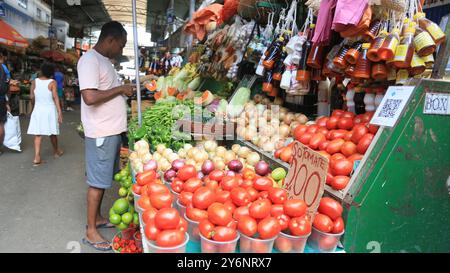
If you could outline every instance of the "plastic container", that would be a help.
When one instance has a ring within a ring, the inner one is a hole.
[[[186,206],[185,206],[181,204],[179,198],[176,203],[176,210],[177,208],[180,214],[181,215],[185,215],[186,211]]]
[[[308,245],[314,250],[323,253],[330,253],[335,252],[340,240],[341,236],[344,234],[345,230],[342,233],[338,234],[325,233],[318,230],[314,227],[312,227],[312,231],[311,234],[308,239]]]
[[[141,196],[142,195],[139,195],[135,193],[133,192],[135,191],[132,191],[134,202],[135,207],[136,207],[137,203],[139,200]]]
[[[350,64],[353,65],[355,65],[359,57],[360,52],[362,47],[362,43],[358,42],[357,42],[348,50],[344,57],[345,61]]]
[[[370,42],[371,41],[375,38],[379,31],[382,25],[382,22],[378,20],[374,20],[376,21],[372,21],[368,29],[363,36],[363,39]]]
[[[184,217],[188,223],[188,232],[190,236],[190,240],[193,242],[200,242],[200,234],[198,224],[200,223],[198,222],[190,220],[184,213]]]
[[[138,230],[134,233],[133,238],[135,241],[135,243],[136,247],[141,248],[143,247],[142,238],[142,236],[140,230]]]
[[[186,253],[186,247],[190,237],[188,233],[186,233],[186,237],[184,242],[181,245],[173,247],[159,247],[156,245],[154,241],[150,241],[145,238],[145,235],[142,239],[144,244],[147,246],[149,253]]]
[[[282,253],[303,253],[308,239],[311,233],[305,236],[295,236],[291,235],[281,232],[277,238],[276,239],[274,245],[275,249]]]
[[[169,189],[172,195],[173,195],[173,199],[172,206],[174,208],[176,208],[177,202],[178,201],[179,193],[175,192],[169,185]]]
[[[260,239],[252,238],[240,233],[241,238],[240,239],[240,252],[243,253],[271,253],[273,248],[274,243],[278,235],[273,238],[269,239],[264,239],[266,240]]]
[[[410,71],[409,71],[411,76],[414,76],[422,74],[426,69],[426,65],[424,60],[414,52],[413,58],[412,58]]]
[[[236,251],[237,243],[240,237],[240,233],[237,233],[237,236],[235,240],[224,242],[219,242],[208,239],[201,234],[200,233],[201,243],[201,252],[204,253],[235,253]]]
[[[379,62],[372,65],[372,71],[371,75],[372,79],[377,80],[383,80],[387,79],[387,70],[386,66],[383,62]]]
[[[135,199],[135,206],[134,204],[135,210],[138,214],[141,214],[145,211],[141,208],[139,207],[141,206],[139,206],[137,201]]]
[[[420,28],[427,31],[432,37],[436,44],[437,45],[438,45],[444,41],[446,37],[445,34],[439,26],[435,23],[425,17],[425,13],[418,13],[414,16],[414,20],[418,21]]]
[[[378,54],[378,50],[380,49],[383,44],[388,34],[386,31],[382,30],[376,38],[372,41],[371,46],[369,49],[367,57],[370,60],[373,62],[379,62],[381,59]]]
[[[409,68],[411,65],[411,61],[413,57],[415,49],[414,44],[415,25],[411,23],[411,25],[407,27],[405,31],[405,35],[402,38],[400,43],[397,47],[395,53],[394,59],[392,65],[397,68],[399,69],[404,68]]]
[[[360,55],[354,71],[353,76],[357,78],[369,79],[371,76],[371,62],[367,57],[367,53],[370,46],[370,44],[369,43],[365,43],[364,45],[363,43],[362,51]]]
[[[337,68],[345,70],[345,69],[348,65],[347,61],[344,58],[350,49],[347,45],[343,45],[345,46],[342,46],[337,55],[333,60],[333,63]]]
[[[400,40],[399,36],[400,30],[397,28],[392,31],[392,33],[387,36],[384,41],[382,45],[378,50],[377,53],[380,59],[381,60],[388,61],[394,58],[396,49],[400,42]]]
[[[415,51],[417,52],[418,56],[423,57],[434,53],[436,49],[436,44],[433,39],[431,35],[426,31],[419,27],[421,26],[416,25],[416,30],[414,39]]]
[[[316,69],[320,69],[322,67],[324,59],[325,52],[324,51],[324,46],[318,45],[316,44],[312,46],[307,61],[307,65],[311,67]]]

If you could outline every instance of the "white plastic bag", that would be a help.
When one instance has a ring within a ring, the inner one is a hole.
[[[5,124],[5,137],[3,145],[8,148],[14,150],[21,152],[21,146],[20,148],[21,140],[21,132],[19,116],[13,116],[9,111],[7,114],[7,121]]]

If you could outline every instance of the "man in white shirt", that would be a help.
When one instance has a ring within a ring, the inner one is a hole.
[[[96,229],[102,227],[112,227],[106,218],[102,217],[100,212],[104,191],[112,186],[113,177],[115,173],[119,171],[119,165],[121,141],[121,134],[127,131],[126,96],[132,96],[136,89],[130,85],[121,85],[117,74],[110,60],[121,55],[127,41],[127,33],[119,22],[113,21],[103,25],[97,44],[80,58],[77,69],[78,73],[80,89],[82,95],[81,108],[81,118],[85,133],[85,155],[88,190],[87,197],[87,224],[86,236],[83,240],[84,243],[93,247],[98,250],[107,251],[112,249],[110,244]]]

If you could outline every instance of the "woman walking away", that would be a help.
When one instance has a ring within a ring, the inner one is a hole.
[[[33,81],[30,94],[34,106],[28,130],[28,134],[35,135],[34,143],[35,149],[35,154],[33,163],[35,167],[42,163],[40,153],[42,136],[49,136],[54,150],[54,157],[60,157],[64,152],[58,148],[58,144],[57,135],[59,135],[59,124],[62,123],[62,111],[58,96],[57,83],[51,78],[54,74],[54,67],[52,64],[44,63],[41,68],[41,72],[40,77]]]

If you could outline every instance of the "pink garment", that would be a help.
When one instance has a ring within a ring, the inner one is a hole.
[[[332,26],[332,29],[338,32],[343,31],[349,25],[357,25],[360,21],[368,5],[368,0],[337,0],[336,9]]]
[[[330,41],[331,35],[331,28],[333,20],[334,8],[335,10],[337,0],[322,0],[319,10],[314,36],[312,40],[314,44],[326,44]]]

